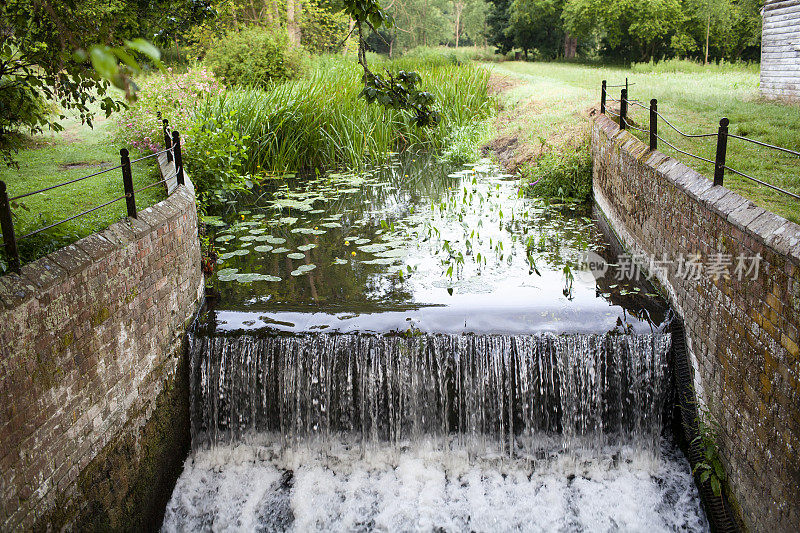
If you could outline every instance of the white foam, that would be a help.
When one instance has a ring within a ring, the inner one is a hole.
[[[530,461],[509,459],[493,454],[470,458],[466,449],[428,439],[401,447],[371,444],[366,450],[343,439],[328,441],[307,441],[291,447],[281,447],[276,436],[261,435],[244,443],[195,452],[189,457],[166,510],[163,531],[272,531],[286,529],[294,531],[496,531],[643,531],[708,530],[686,459],[665,445],[658,459],[628,448],[568,456],[553,454],[549,461],[538,461],[534,469]]]

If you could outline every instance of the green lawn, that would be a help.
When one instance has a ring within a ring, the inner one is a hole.
[[[587,119],[590,108],[599,107],[601,82],[604,78],[611,84],[624,83],[626,76],[631,84],[629,97],[648,105],[651,98],[657,98],[659,111],[679,128],[688,133],[715,133],[722,116],[730,119],[730,132],[798,151],[800,147],[800,106],[766,101],[758,96],[758,73],[751,68],[714,69],[706,73],[636,73],[620,68],[605,68],[563,63],[539,63],[507,62],[486,66],[516,85],[504,94],[512,115],[515,107],[520,111],[512,127],[529,143],[536,146],[562,132],[577,129]],[[729,139],[727,166],[800,195],[800,157],[756,146],[737,139]],[[726,171],[724,184],[758,204],[796,222],[800,222],[800,201]],[[684,150],[714,160],[716,138],[698,139],[683,138],[660,121],[659,133],[671,143]],[[685,156],[660,143],[659,150],[675,157],[711,178],[713,174],[713,165]],[[630,117],[643,129],[648,129],[649,111],[632,106]],[[619,100],[619,89],[615,88],[611,94]],[[646,134],[636,133],[643,140],[647,141]]]
[[[119,165],[119,146],[114,145],[112,120],[99,117],[93,130],[72,117],[62,123],[66,130],[56,133],[48,133],[29,139],[27,146],[16,155],[20,169],[0,168],[0,179],[6,182],[9,197],[13,197],[78,178]],[[18,238],[34,230],[67,218],[123,195],[121,170],[117,169],[82,181],[21,199],[12,206],[16,234]],[[28,262],[108,226],[126,215],[126,206],[123,200],[18,242],[23,263]],[[134,187],[138,188],[161,179],[153,160],[151,159],[132,165]],[[156,186],[139,193],[136,198],[137,208],[142,209],[164,198],[163,188]],[[5,267],[0,257],[0,274]]]

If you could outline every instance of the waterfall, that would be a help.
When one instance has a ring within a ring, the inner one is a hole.
[[[192,440],[194,449],[237,442],[247,435],[267,432],[279,435],[285,445],[308,439],[348,436],[353,442],[402,444],[428,438],[455,441],[478,453],[489,444],[510,455],[537,456],[557,441],[564,450],[620,444],[656,451],[659,445],[664,407],[670,390],[666,363],[671,339],[668,334],[506,335],[392,335],[307,333],[293,336],[192,336],[190,341],[192,396]]]

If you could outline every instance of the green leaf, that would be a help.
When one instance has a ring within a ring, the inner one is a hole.
[[[132,40],[126,40],[125,45],[129,48],[145,55],[156,61],[160,60],[161,56],[160,50],[148,41],[142,38],[137,38]]]
[[[720,482],[716,477],[712,477],[710,481],[713,493],[718,498],[721,494],[721,486]]]
[[[118,64],[115,56],[109,47],[105,46],[92,46],[89,53],[92,64],[94,68],[100,76],[107,79],[111,79],[118,71]]]

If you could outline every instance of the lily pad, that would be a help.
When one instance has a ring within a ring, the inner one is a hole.
[[[303,234],[307,234],[322,235],[327,231],[314,228],[295,228],[291,230],[292,233]]]
[[[240,283],[249,283],[257,281],[279,281],[282,279],[275,276],[263,274],[253,273],[245,273],[241,274],[237,274],[234,276],[234,280]]]
[[[219,236],[214,240],[217,242],[226,242],[231,240],[235,238],[235,236],[230,234],[226,234],[224,235]]]
[[[337,257],[338,258],[335,258],[332,264],[335,265],[343,265],[348,263],[349,262],[345,260]]]
[[[286,238],[275,237],[270,235],[266,240],[269,244],[282,244],[286,242]]]
[[[342,224],[341,224],[337,222],[326,222],[319,224],[322,226],[328,228],[337,228],[342,227]]]
[[[217,272],[217,279],[222,282],[233,281],[238,273],[238,269],[234,268],[221,269],[221,270]]]
[[[313,209],[311,203],[312,202],[304,202],[286,198],[287,199],[278,199],[273,201],[273,206],[279,209],[286,208],[292,209],[296,209],[302,211],[309,211]]]
[[[258,237],[255,235],[246,235],[242,237],[241,236],[240,240],[245,242],[254,240]]]
[[[258,252],[265,253],[271,251],[274,247],[270,245],[262,245],[254,247],[254,250]]]
[[[288,258],[297,260],[305,258],[305,254],[301,253],[291,253],[287,254],[287,256]]]
[[[362,261],[362,264],[375,265],[388,265],[393,263],[397,261],[397,258],[379,258],[375,259],[366,261]]]
[[[305,264],[307,265],[302,265],[289,273],[293,276],[299,276],[316,268],[316,265],[312,264]]]
[[[250,253],[250,250],[246,249],[239,249],[229,253],[235,256],[242,256],[246,255]]]
[[[296,217],[282,217],[278,219],[278,223],[285,225],[292,225],[297,222],[298,218]]]
[[[353,241],[355,245],[361,245],[366,244],[370,242],[370,239],[364,238],[359,238]]]
[[[357,248],[363,252],[377,254],[377,253],[386,251],[389,247],[385,244],[377,243],[379,244],[373,244],[360,246]]]
[[[310,244],[301,245],[297,247],[297,249],[304,252],[314,248],[318,245],[314,243],[308,243]]]
[[[200,218],[205,224],[218,227],[225,226],[225,222],[222,221],[220,216],[204,216]]]
[[[280,253],[284,253],[289,251],[289,249],[288,248],[280,247],[272,250],[271,253],[275,254]]]
[[[381,252],[374,254],[379,257],[388,258],[399,258],[407,256],[407,251],[403,249],[392,249]]]

